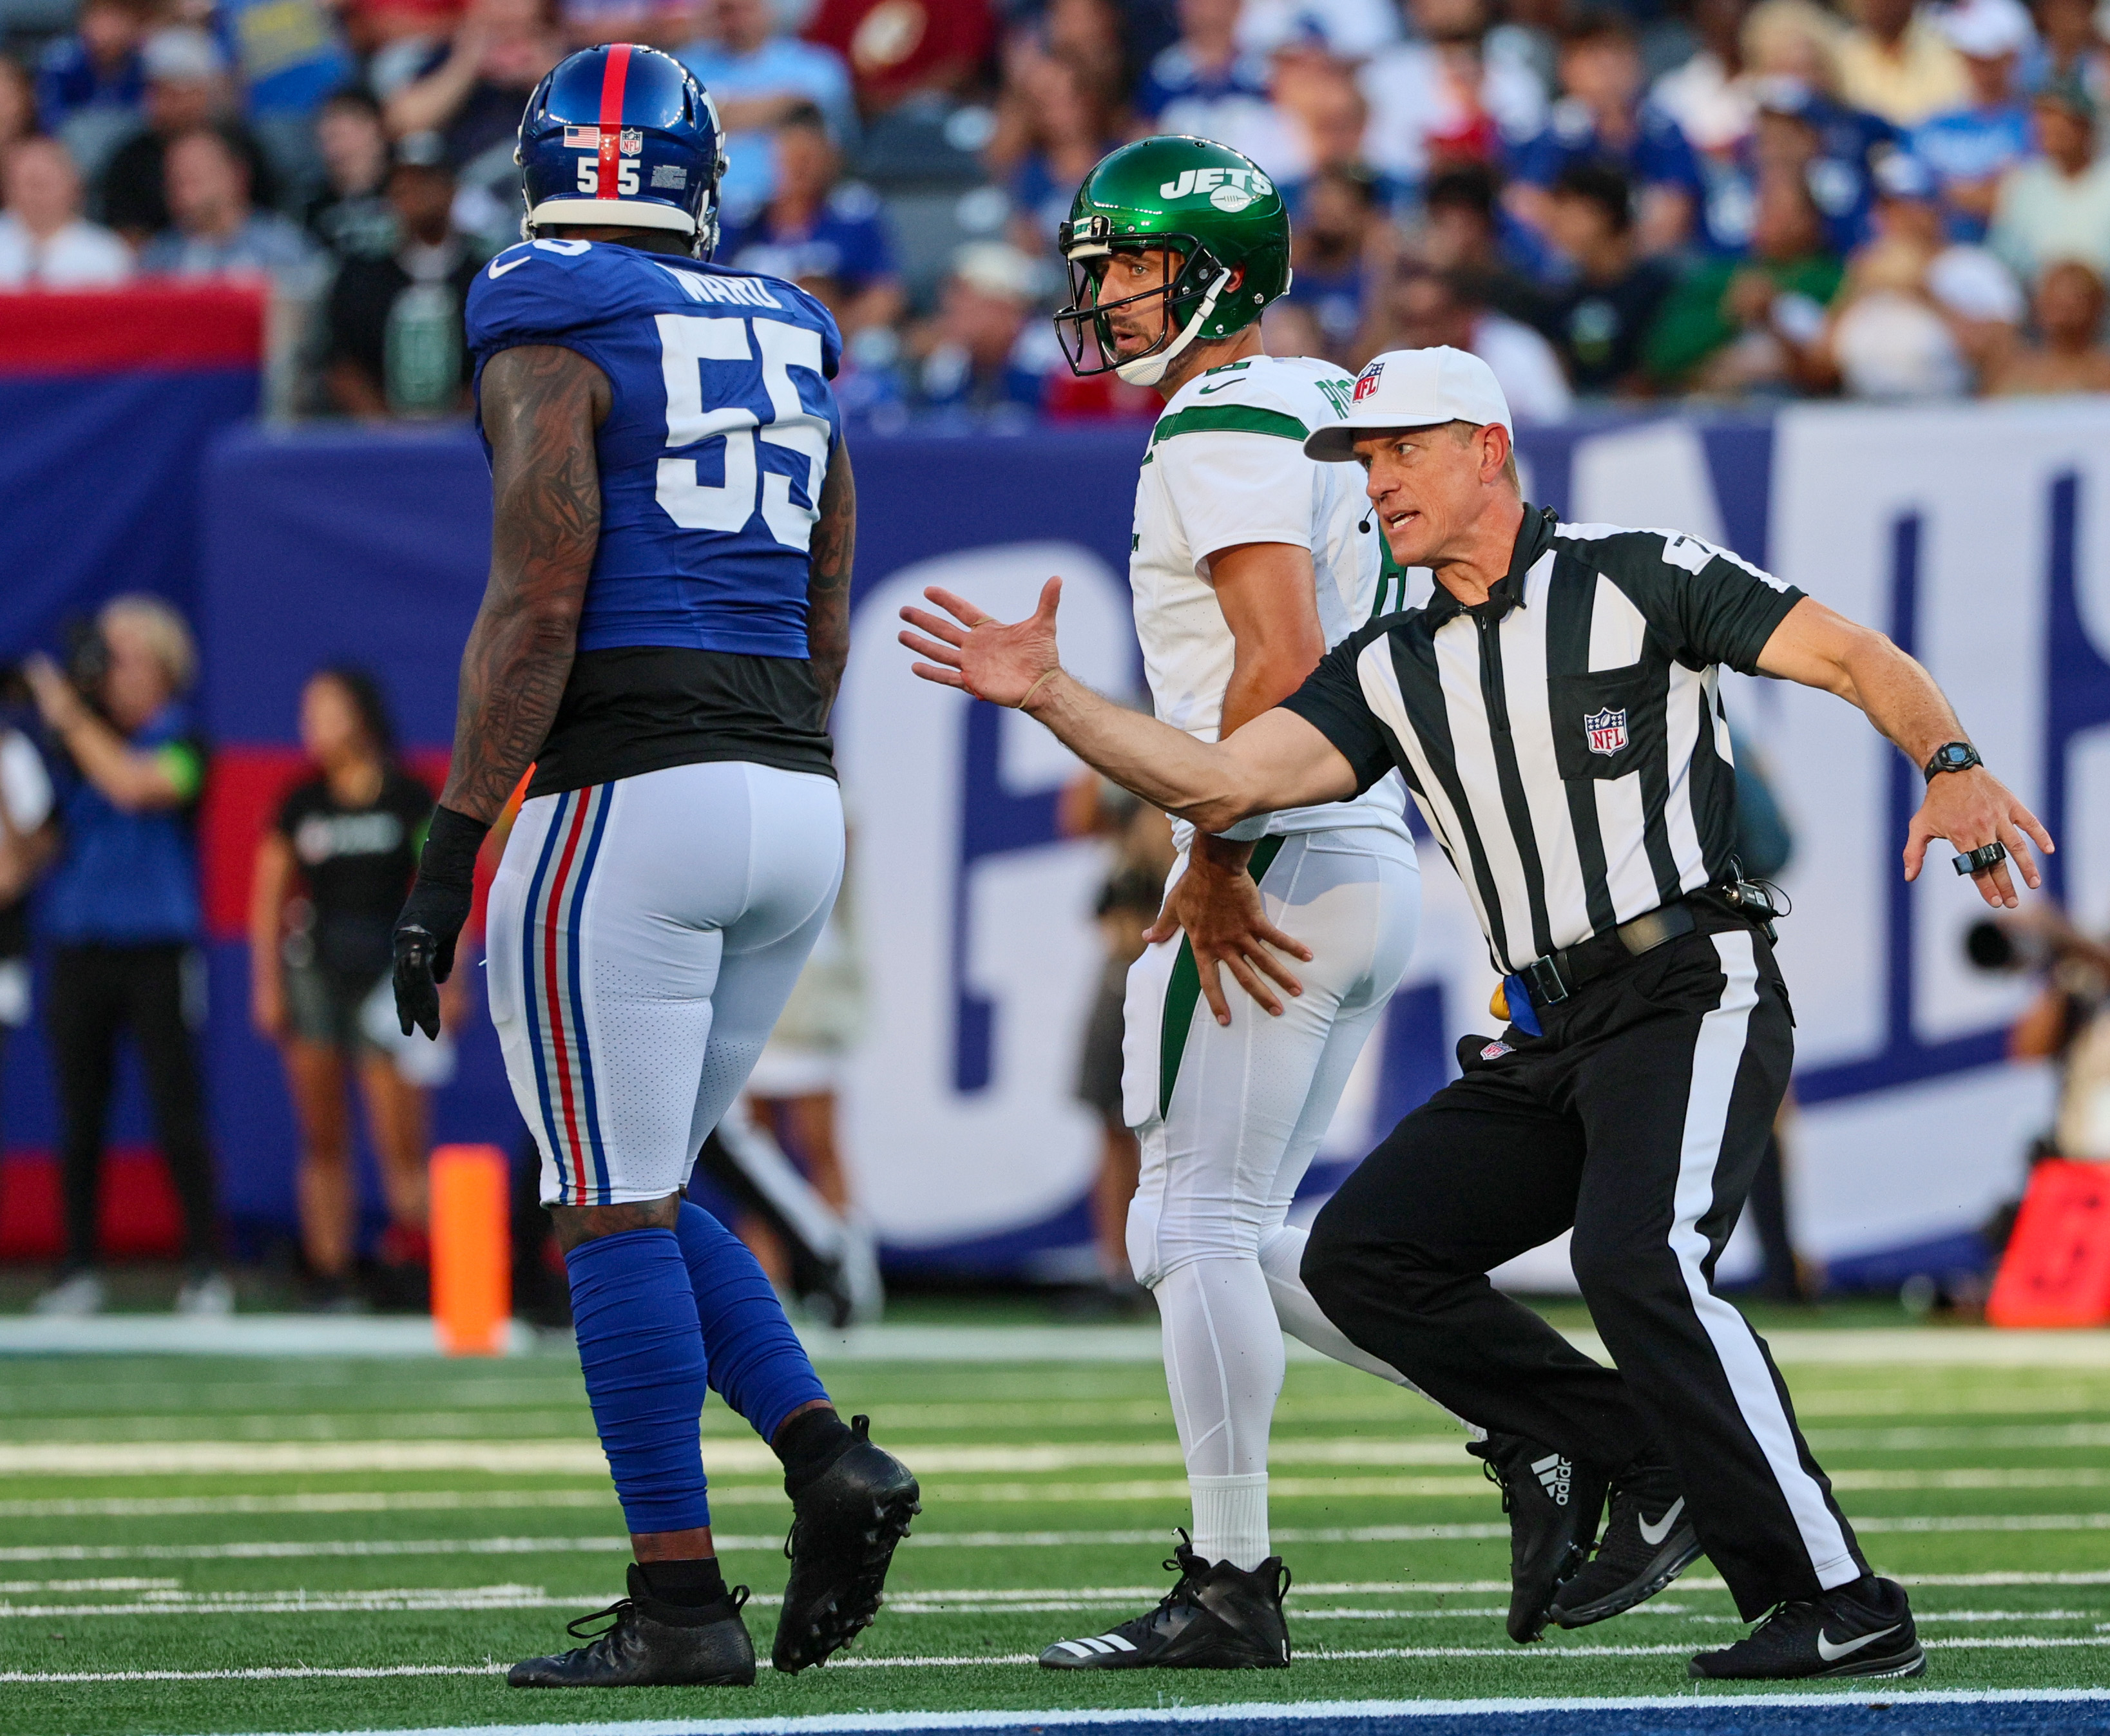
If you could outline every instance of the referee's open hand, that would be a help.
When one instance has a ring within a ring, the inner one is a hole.
[[[2003,844],[2031,890],[2041,886],[2041,876],[2030,848],[2031,839],[2047,854],[2056,849],[2050,834],[2032,813],[1990,772],[1981,767],[1936,774],[1928,785],[1924,802],[1911,822],[1904,857],[1906,880],[1918,879],[1931,840],[1945,839],[1962,855],[1995,842]],[[1987,903],[1994,907],[2015,908],[2020,902],[2006,861],[1970,876]]]
[[[1268,921],[1261,894],[1246,867],[1251,845],[1232,845],[1202,834],[1195,839],[1186,870],[1173,885],[1157,921],[1144,933],[1145,942],[1155,944],[1185,930],[1195,961],[1201,989],[1219,1025],[1232,1023],[1228,998],[1220,980],[1220,967],[1227,968],[1240,986],[1271,1016],[1280,1016],[1284,1006],[1270,986],[1270,981],[1292,997],[1302,996],[1303,986],[1278,953],[1309,961],[1312,950]]]
[[[1055,625],[1062,581],[1053,576],[1044,585],[1035,614],[1019,622],[1003,623],[976,604],[941,587],[926,587],[924,595],[952,619],[912,605],[900,609],[901,618],[921,631],[902,631],[898,636],[900,644],[924,660],[912,665],[913,672],[925,680],[962,689],[976,698],[1010,708],[1019,708],[1061,671]]]

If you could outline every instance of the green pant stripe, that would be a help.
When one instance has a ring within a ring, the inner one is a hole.
[[[1196,1008],[1201,997],[1198,971],[1190,941],[1184,934],[1168,986],[1163,1012],[1161,1042],[1161,1082],[1159,1111],[1161,1119],[1167,1115]],[[1260,839],[1250,859],[1248,871],[1256,884],[1264,878],[1286,840],[1279,834]]]

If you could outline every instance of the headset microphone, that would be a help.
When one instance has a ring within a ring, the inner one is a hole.
[[[1371,506],[1356,527],[1361,534],[1369,534],[1372,528],[1372,522],[1374,513],[1374,506]]]

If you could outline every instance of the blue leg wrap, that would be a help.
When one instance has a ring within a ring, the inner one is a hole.
[[[766,1276],[747,1247],[713,1216],[686,1200],[681,1205],[677,1232],[709,1361],[709,1383],[765,1441],[772,1441],[786,1417],[799,1406],[829,1399]]]
[[[706,1353],[681,1245],[669,1230],[647,1228],[597,1238],[577,1246],[566,1256],[580,1358],[596,1426],[632,1534],[686,1530],[710,1523],[698,1422],[706,1393]]]

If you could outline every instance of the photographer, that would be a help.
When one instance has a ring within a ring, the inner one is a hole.
[[[2110,1161],[2110,947],[2081,934],[2058,907],[2044,901],[2016,916],[1975,924],[1967,938],[1967,956],[1982,970],[2039,972],[2042,979],[2039,992],[2010,1029],[2008,1053],[2017,1063],[2049,1060],[2058,1068],[2059,1084],[2055,1124],[2031,1151],[2032,1160],[2053,1155],[2078,1160]]]
[[[183,698],[194,679],[197,653],[183,619],[161,599],[135,594],[106,604],[66,674],[43,656],[29,659],[23,671],[43,721],[69,771],[57,805],[61,843],[43,903],[43,927],[55,944],[48,1019],[61,1115],[67,1255],[57,1283],[36,1304],[46,1314],[87,1314],[102,1307],[105,1290],[97,1268],[100,1173],[120,1028],[129,1027],[141,1054],[158,1140],[183,1209],[188,1272],[176,1304],[179,1312],[223,1315],[233,1309],[233,1291],[215,1262],[214,1191],[193,1032],[202,1019],[201,916],[193,826],[206,757]]]

